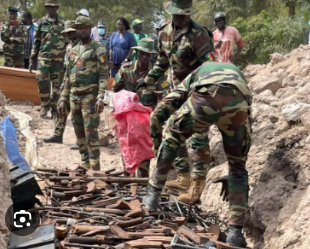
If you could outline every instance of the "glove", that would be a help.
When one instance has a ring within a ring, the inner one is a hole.
[[[222,183],[222,187],[220,195],[221,196],[224,198],[222,200],[227,202],[228,201],[230,200],[228,199],[229,193],[229,188],[228,177],[230,176],[226,175],[224,176],[223,176],[213,181],[212,183]]]
[[[147,85],[144,80],[144,78],[140,78],[139,80],[137,80],[136,92],[137,91],[141,88],[144,87],[148,86]]]

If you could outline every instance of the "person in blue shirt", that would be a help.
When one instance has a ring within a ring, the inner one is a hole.
[[[110,57],[111,76],[113,79],[121,67],[122,63],[127,62],[131,60],[132,51],[131,48],[137,46],[136,41],[134,36],[131,32],[127,31],[130,30],[130,26],[128,21],[124,18],[120,16],[117,20],[116,25],[118,32],[116,32],[111,35],[110,42]]]

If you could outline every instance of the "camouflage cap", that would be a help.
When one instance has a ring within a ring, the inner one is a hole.
[[[193,7],[193,0],[171,0],[170,2],[166,2],[164,3],[164,7],[167,12],[172,15],[190,15],[194,14],[198,12],[198,10]]]
[[[46,0],[45,6],[51,6],[58,7],[59,5],[58,0]]]
[[[93,27],[93,25],[90,19],[90,18],[83,16],[79,16],[76,20],[74,26],[72,27],[77,28],[79,26],[89,26]]]
[[[65,29],[60,33],[67,33],[77,31],[73,28],[75,24],[75,21],[71,20],[67,20],[69,21],[65,21]]]
[[[143,22],[143,20],[137,19],[135,19],[132,23],[132,27],[136,26],[136,25],[144,23]]]
[[[157,51],[155,49],[155,43],[153,39],[148,38],[144,38],[140,40],[139,39],[138,46],[134,47],[131,47],[136,50],[141,51],[148,53],[157,53]]]

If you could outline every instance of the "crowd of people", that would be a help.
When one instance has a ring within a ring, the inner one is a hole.
[[[26,67],[31,71],[37,68],[36,72],[41,103],[41,117],[46,118],[50,110],[55,123],[54,135],[44,139],[44,143],[62,143],[68,114],[71,112],[76,139],[76,145],[81,155],[81,166],[95,170],[100,170],[100,153],[98,131],[100,116],[104,109],[104,98],[110,76],[115,79],[114,91],[126,90],[139,93],[141,104],[153,108],[150,127],[154,153],[157,159],[155,170],[149,175],[150,160],[141,162],[138,170],[141,177],[150,177],[148,191],[142,202],[150,210],[157,210],[161,193],[164,187],[179,193],[178,201],[185,203],[197,203],[200,197],[210,165],[210,151],[208,137],[208,132],[211,125],[216,125],[222,135],[224,148],[229,166],[229,175],[222,178],[217,182],[227,182],[226,197],[229,201],[229,229],[226,241],[234,246],[243,247],[247,245],[242,232],[248,199],[248,173],[245,166],[251,142],[250,115],[251,95],[244,75],[233,63],[239,56],[245,44],[236,28],[228,26],[225,13],[217,13],[214,17],[214,23],[217,28],[213,33],[190,17],[198,11],[194,8],[192,0],[174,0],[164,3],[164,7],[171,17],[156,28],[156,36],[149,38],[142,30],[143,21],[137,18],[132,22],[133,34],[128,20],[122,17],[116,20],[117,32],[107,37],[105,22],[99,21],[96,28],[92,23],[87,10],[83,9],[77,12],[77,20],[67,21],[57,14],[59,6],[58,0],[46,0],[45,7],[48,14],[33,24],[30,11],[22,11],[22,23],[17,21],[17,8],[9,7],[9,21],[1,26],[1,37],[4,42],[5,67]],[[189,164],[186,142],[189,137],[195,154],[192,171]],[[178,172],[178,179],[167,182],[167,175],[173,165]],[[160,91],[167,88],[167,81],[169,91]],[[238,49],[234,54],[235,43]],[[167,127],[163,133],[163,128],[166,123]]]

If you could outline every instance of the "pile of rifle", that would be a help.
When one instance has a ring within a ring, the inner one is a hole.
[[[213,214],[204,214],[195,206],[189,206],[172,200],[168,194],[162,193],[160,209],[156,212],[151,212],[142,205],[142,198],[146,194],[147,178],[138,178],[130,177],[125,171],[117,172],[112,170],[96,172],[79,166],[75,171],[60,171],[53,169],[39,168],[34,172],[44,195],[40,200],[43,206],[37,208],[41,216],[42,225],[55,224],[56,233],[59,241],[59,247],[63,249],[82,248],[117,248],[121,249],[150,248],[205,248],[204,244],[211,240],[217,244],[217,248],[233,248],[219,240],[225,241],[222,233],[218,224],[217,216]]]

